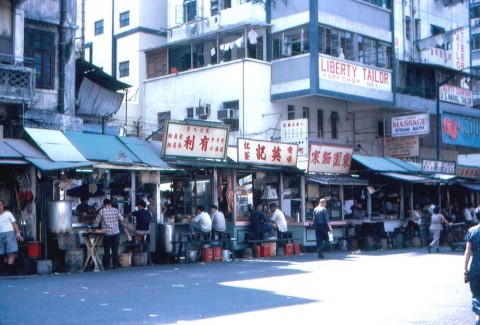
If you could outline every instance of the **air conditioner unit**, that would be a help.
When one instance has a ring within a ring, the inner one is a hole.
[[[218,111],[218,119],[222,120],[225,119],[236,119],[239,117],[237,116],[238,110],[234,109],[233,109],[223,109]]]
[[[210,114],[210,105],[206,104],[208,105],[196,107],[196,115],[199,116],[209,116]]]

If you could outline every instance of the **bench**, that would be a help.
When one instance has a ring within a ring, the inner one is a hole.
[[[247,245],[252,247],[255,254],[257,254],[256,246],[266,243],[276,243],[276,251],[278,257],[278,248],[286,244],[294,244],[296,240],[300,240],[297,238],[293,238],[293,235],[291,231],[286,231],[288,232],[279,233],[279,237],[275,238],[270,238],[258,239],[255,235],[255,233],[245,233],[245,241]],[[260,256],[255,256],[258,257]]]
[[[235,238],[232,238],[229,232],[225,232],[222,237],[221,235],[217,238],[212,238],[206,234],[206,235],[199,238],[192,238],[192,234],[184,233],[179,234],[179,241],[173,241],[172,244],[178,244],[178,249],[176,255],[178,258],[185,257],[185,262],[189,263],[188,253],[192,248],[192,247],[205,245],[206,244],[212,245],[216,244],[224,249],[228,246],[228,248],[232,254],[232,259],[235,260],[234,247],[234,242]]]

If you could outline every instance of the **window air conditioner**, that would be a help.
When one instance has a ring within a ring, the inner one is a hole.
[[[234,109],[223,109],[218,111],[218,119],[222,120],[227,119],[236,119],[238,118],[237,114],[238,110]]]
[[[210,114],[210,105],[206,104],[208,105],[196,107],[196,115],[199,116],[209,116]]]

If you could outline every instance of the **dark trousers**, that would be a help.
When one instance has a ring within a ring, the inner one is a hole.
[[[113,266],[119,267],[120,265],[118,254],[120,236],[121,235],[118,234],[114,235],[105,235],[103,241],[104,251],[103,264],[105,268],[109,267],[110,265],[110,259],[112,255],[113,262]]]
[[[320,254],[327,248],[329,244],[328,227],[326,224],[318,224],[317,223],[315,232],[316,238],[316,243],[317,253]]]

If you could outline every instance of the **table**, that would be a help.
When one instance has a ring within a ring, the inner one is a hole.
[[[84,264],[83,271],[88,266],[90,261],[94,261],[93,262],[95,266],[94,272],[104,271],[103,264],[98,254],[98,250],[102,243],[105,233],[95,233],[91,232],[89,233],[83,233],[84,240],[87,248],[87,256]]]

